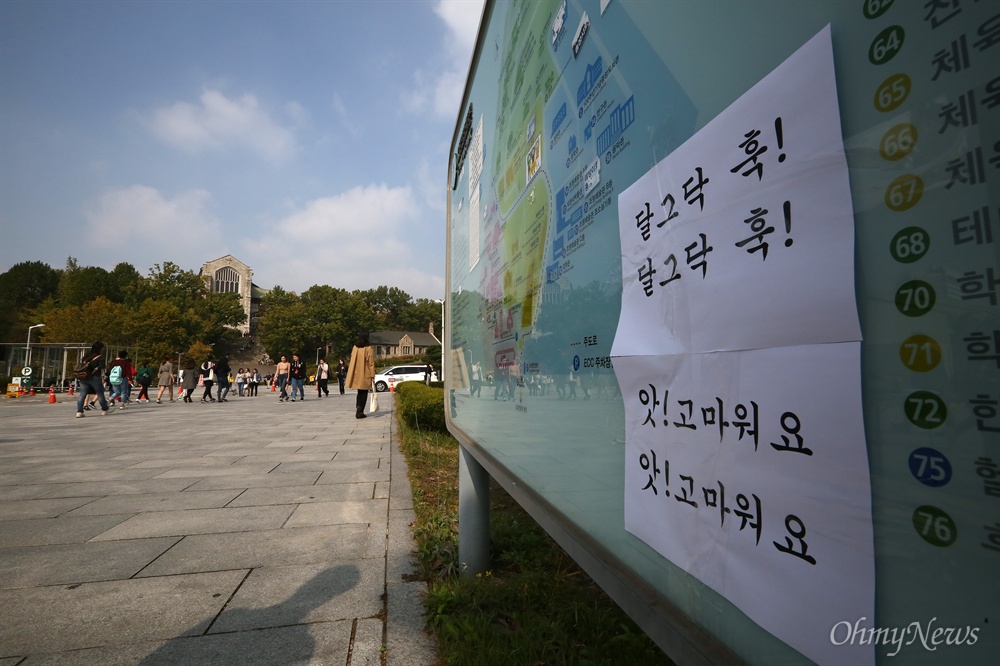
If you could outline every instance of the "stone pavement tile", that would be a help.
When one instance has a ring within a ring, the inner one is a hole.
[[[107,541],[112,540],[213,533],[253,531],[280,528],[295,508],[290,506],[271,506],[265,507],[203,509],[194,509],[175,511],[149,512],[136,515],[109,530],[94,537],[91,541]]]
[[[351,666],[380,666],[382,662],[383,634],[384,623],[379,619],[361,619],[357,621],[351,655]]]
[[[374,484],[368,483],[329,484],[325,485],[294,486],[275,488],[255,488],[246,490],[228,505],[232,507],[249,506],[309,503],[331,501],[358,500],[372,499],[374,495]]]
[[[27,485],[44,483],[47,477],[53,475],[47,466],[31,466],[27,469],[31,471],[12,472],[8,471],[16,467],[4,464],[4,473],[0,474],[0,487],[7,487],[21,485]]]
[[[387,520],[388,501],[381,499],[326,502],[299,505],[286,523],[286,527],[293,527],[307,525],[332,525],[354,523],[373,523],[385,525]]]
[[[377,560],[352,560],[330,563],[280,567],[265,567],[254,569],[210,629],[210,633],[241,631],[301,623],[377,616],[383,611],[384,575],[384,562]]]
[[[119,461],[93,460],[94,456],[90,455],[84,459],[72,460],[61,459],[50,461],[42,461],[32,464],[32,467],[36,467],[40,469],[42,466],[51,473],[70,471],[74,471],[124,469],[130,466],[130,461]]]
[[[46,497],[50,498],[65,497],[101,497],[111,495],[128,495],[154,493],[178,492],[186,489],[196,482],[190,478],[132,481],[109,481],[51,484],[47,484],[41,487],[48,489]]]
[[[129,513],[133,514],[146,512],[194,509],[222,508],[239,495],[241,491],[237,489],[195,492],[151,493],[146,494],[114,495],[97,499],[66,514],[71,516],[80,515],[100,515]]]
[[[24,520],[4,522],[0,531],[0,548],[4,548],[72,543],[82,543],[100,534],[129,519],[131,515],[96,516],[62,517],[48,519]]]
[[[354,469],[331,471],[324,471],[316,482],[317,485],[330,484],[388,481],[390,477],[390,473],[387,465],[374,469]]]
[[[37,499],[44,497],[50,493],[55,486],[46,484],[34,484],[30,485],[18,485],[0,486],[0,503],[11,501]]]
[[[40,480],[47,483],[60,483],[83,482],[128,480],[140,480],[153,478],[162,471],[157,469],[120,469],[118,470],[89,470],[65,471],[47,475]]]
[[[324,666],[347,663],[352,627],[351,620],[300,625],[255,631],[180,638],[161,643],[145,643],[116,648],[101,648],[42,655],[33,655],[21,664],[17,664],[18,657],[9,665],[0,659],[0,666],[162,666]]]
[[[276,434],[271,442],[267,444],[265,448],[270,449],[294,448],[297,449],[305,445],[321,443],[312,438],[302,438],[297,435],[294,439],[288,435],[280,436]],[[324,444],[327,442],[321,442]]]
[[[206,466],[222,466],[231,465],[242,459],[242,456],[215,457],[205,456],[191,457],[189,452],[187,457],[172,459],[162,458],[151,454],[147,459],[140,462],[131,462],[129,469],[159,468],[195,467]]]
[[[335,462],[350,461],[369,461],[387,457],[386,453],[380,449],[374,447],[370,448],[366,447],[365,449],[342,450],[337,453],[334,459]]]
[[[202,479],[189,486],[185,491],[198,491],[231,488],[266,488],[288,486],[312,485],[319,479],[321,472],[302,472],[301,473],[269,474],[252,474],[244,476],[236,476],[228,477],[222,476]],[[192,479],[185,479],[189,484]]]
[[[243,461],[253,463],[273,462],[276,464],[280,462],[313,461],[331,461],[336,452],[319,450],[315,452],[303,453],[289,449],[258,449],[252,451],[240,450]],[[205,457],[214,457],[216,453],[207,453]]]
[[[286,528],[271,530],[187,536],[140,573],[140,577],[238,569],[249,569],[257,567],[307,564],[337,560],[362,559],[366,525],[339,525],[334,526]]]
[[[436,650],[435,643],[425,631],[425,622],[423,614],[423,601],[426,597],[426,584],[421,582],[393,584],[387,592],[386,663],[390,666],[428,666],[436,663]]]
[[[372,559],[376,558],[385,559],[387,552],[387,531],[384,523],[377,523],[367,525],[368,530],[366,538],[364,558],[368,559]]]
[[[276,466],[271,464],[254,464],[238,465],[234,464],[223,466],[189,467],[181,467],[154,474],[154,478],[160,479],[171,478],[194,477],[226,476],[248,474],[266,474]]]
[[[0,556],[0,589],[18,588],[112,580],[130,578],[180,540],[177,536],[166,538],[95,543],[67,544],[5,549]]]
[[[281,463],[274,471],[277,473],[284,473],[306,471],[326,471],[337,472],[351,470],[376,470],[379,466],[379,458],[364,460],[350,460],[338,461],[335,457],[332,461],[323,461]]]
[[[172,460],[178,458],[186,458],[191,456],[191,450],[186,447],[166,447],[161,444],[154,446],[145,446],[142,450],[118,454],[107,459],[118,462],[124,462],[147,459],[154,455],[156,458]]]
[[[373,496],[375,498],[384,499],[389,498],[390,485],[390,481],[378,481],[376,483],[375,492]]]
[[[0,625],[5,629],[0,634],[0,654],[9,655],[99,647],[201,634],[245,578],[246,571],[220,572],[64,586],[54,586],[0,591]]]

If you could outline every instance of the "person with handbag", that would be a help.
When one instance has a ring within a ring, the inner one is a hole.
[[[330,369],[325,357],[319,360],[319,362],[316,373],[317,389],[318,397],[324,396],[329,397],[328,385]]]
[[[206,360],[201,366],[200,370],[203,380],[204,392],[201,401],[203,403],[216,401],[212,394],[212,390],[215,380],[215,365],[212,360],[212,356],[208,355]]]
[[[80,381],[80,391],[77,403],[76,418],[83,418],[88,394],[96,395],[96,401],[100,404],[102,416],[109,412],[109,404],[105,397],[102,379],[102,372],[104,365],[103,357],[104,343],[97,341],[92,346],[90,351],[74,369],[75,378]]]
[[[356,419],[366,418],[365,409],[369,392],[372,388],[375,373],[374,368],[374,353],[370,345],[368,332],[361,332],[352,350],[346,378],[346,386],[357,390]]]

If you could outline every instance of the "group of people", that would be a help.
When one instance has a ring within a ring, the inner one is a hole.
[[[178,395],[185,404],[194,402],[192,395],[200,384],[204,389],[200,402],[226,402],[235,379],[238,396],[257,396],[257,386],[264,381],[257,369],[239,368],[234,376],[225,356],[214,361],[211,354],[199,367],[189,357],[175,375],[170,356],[165,357],[155,373],[148,361],[143,361],[138,368],[134,367],[127,351],[118,352],[113,362],[105,367],[103,342],[97,341],[73,371],[80,387],[76,417],[81,419],[86,411],[100,407],[102,416],[109,412],[109,402],[119,401],[122,410],[130,403],[132,387],[137,384],[141,387],[136,401],[150,402],[148,390],[156,377],[159,389],[156,400],[160,404],[166,391],[170,402],[174,402],[174,386],[179,386]],[[316,373],[318,395],[329,397],[328,381],[335,375],[338,379],[340,394],[345,395],[345,387],[358,390],[356,418],[365,418],[364,410],[374,377],[374,356],[367,333],[361,333],[353,348],[349,365],[342,358],[334,368],[324,358],[320,360]],[[298,354],[293,354],[290,362],[283,354],[270,381],[272,389],[280,388],[279,402],[292,402],[305,400],[304,384],[307,378],[307,367]],[[105,398],[105,382],[111,391]],[[290,397],[287,391],[289,384],[291,389]]]
[[[307,367],[298,354],[293,354],[290,362],[285,355],[281,355],[274,374],[270,380],[271,386],[280,390],[279,402],[296,402],[297,396],[299,401],[305,400],[304,383],[307,378]],[[337,376],[341,396],[345,394],[345,383],[349,369],[344,359],[340,359],[336,367],[332,369],[324,357],[319,360],[315,375],[318,397],[329,396],[329,381],[333,375]],[[287,392],[290,385],[291,395]]]

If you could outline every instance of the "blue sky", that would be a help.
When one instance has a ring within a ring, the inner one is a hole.
[[[481,0],[147,1],[4,1],[0,2],[0,272],[21,261],[41,260],[59,269],[71,255],[82,265],[112,266],[126,260],[144,274],[155,264],[170,260],[192,270],[217,257],[231,253],[253,267],[255,283],[266,288],[278,285],[299,292],[319,283],[351,290],[393,285],[420,299],[444,297],[445,217],[448,153],[483,4]]]

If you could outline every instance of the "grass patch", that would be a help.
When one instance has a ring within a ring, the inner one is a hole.
[[[478,666],[521,664],[539,666],[571,664],[672,664],[668,658],[504,490],[491,481],[490,533],[492,570],[473,579],[458,576],[458,442],[448,434],[414,430],[399,423],[400,447],[408,462],[416,517],[414,531],[418,547],[420,576],[427,581],[426,620],[436,639],[439,663],[449,665],[474,664]]]

